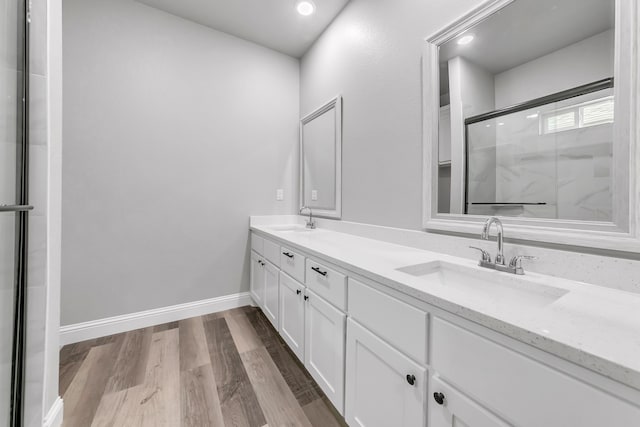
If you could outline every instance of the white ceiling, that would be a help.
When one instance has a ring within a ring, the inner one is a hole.
[[[212,28],[262,45],[295,57],[301,57],[343,8],[349,0],[314,0],[316,11],[312,16],[302,16],[297,13],[294,0],[137,0],[140,2],[172,14]]]
[[[456,56],[462,56],[491,72],[496,74],[545,55],[614,27],[614,0],[518,0],[466,32],[476,37],[469,45],[458,46],[456,38],[443,45],[440,50],[441,72],[446,72],[446,61]]]

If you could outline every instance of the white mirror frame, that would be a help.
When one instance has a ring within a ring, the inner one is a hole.
[[[303,131],[304,125],[310,122],[316,118],[334,109],[335,119],[335,209],[333,210],[311,208],[314,216],[335,219],[341,219],[342,213],[342,183],[341,179],[342,175],[342,97],[338,95],[317,109],[303,117],[300,121],[300,189],[299,193],[300,209],[304,204],[304,144]]]
[[[613,191],[614,217],[612,222],[600,222],[512,217],[501,217],[506,229],[505,236],[515,239],[629,252],[640,252],[640,134],[639,57],[640,7],[637,0],[615,0],[615,20],[614,93],[616,117],[614,125],[613,164]],[[445,43],[516,0],[489,0],[436,33],[425,40],[423,52],[423,227],[428,230],[473,234],[479,234],[487,216],[455,214],[442,214],[437,212],[438,188],[438,150],[439,90],[439,46]],[[452,159],[459,159],[464,174],[464,153],[462,148],[452,148]]]

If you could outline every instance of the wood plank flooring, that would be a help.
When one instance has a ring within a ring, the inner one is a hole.
[[[60,393],[64,400],[64,427],[136,427],[140,426],[195,427],[263,427],[298,426],[328,427],[347,426],[303,366],[289,349],[260,310],[253,307],[243,307],[224,312],[203,316],[69,345],[62,348],[60,356]]]

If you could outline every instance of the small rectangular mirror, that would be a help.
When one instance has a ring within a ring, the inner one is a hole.
[[[341,188],[342,120],[342,97],[337,96],[319,108],[301,119],[300,132],[300,207],[310,208],[315,216],[341,219]]]

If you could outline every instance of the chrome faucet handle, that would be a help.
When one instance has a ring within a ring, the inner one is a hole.
[[[469,248],[477,250],[481,253],[481,261],[487,263],[491,263],[491,257],[489,252],[481,248],[473,246],[469,246]]]
[[[306,228],[313,229],[317,228],[316,227],[315,223],[313,220],[313,216],[312,209],[306,206],[302,206],[299,211],[299,214],[302,214],[302,211],[306,209],[309,211],[309,218],[307,222],[306,223]]]
[[[538,260],[539,258],[535,256],[522,255],[518,255],[513,257],[512,257],[509,263],[509,267],[514,270],[515,274],[521,275],[525,274],[522,266],[522,260]]]

